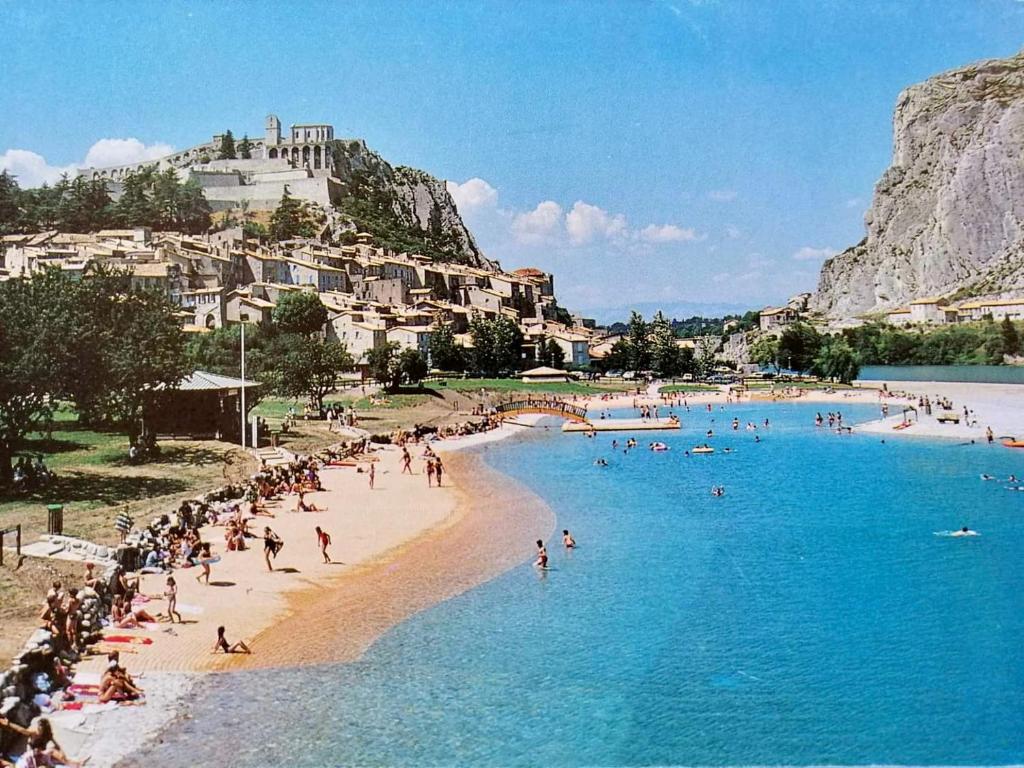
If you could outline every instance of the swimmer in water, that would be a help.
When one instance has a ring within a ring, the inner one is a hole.
[[[970,530],[967,526],[963,526],[960,530],[952,533],[951,536],[956,537],[978,536],[979,535],[976,531]]]
[[[607,461],[603,458],[599,458],[594,461],[594,466],[604,467],[608,466],[608,465]]]
[[[760,438],[759,435],[755,435],[755,443],[759,443],[760,442]]]
[[[985,481],[989,481],[997,479],[995,477],[986,473],[985,474],[981,474],[981,480]]]
[[[535,561],[535,566],[543,569],[547,568],[548,558],[547,552],[542,540],[537,540],[536,543],[538,550],[536,563]]]
[[[576,544],[574,539],[570,533],[568,529],[563,529],[563,543],[565,548],[570,549],[575,548]]]

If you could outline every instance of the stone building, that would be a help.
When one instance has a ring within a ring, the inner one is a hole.
[[[263,145],[264,159],[282,158],[289,161],[295,168],[308,168],[312,170],[331,169],[333,165],[330,142],[334,139],[333,126],[325,124],[292,124],[288,138],[282,138],[280,119],[271,113],[266,119],[266,131]]]

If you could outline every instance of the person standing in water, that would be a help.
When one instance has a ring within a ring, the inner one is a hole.
[[[572,549],[576,547],[576,543],[574,539],[570,533],[568,529],[563,529],[563,543],[566,549]]]
[[[548,559],[548,555],[546,549],[542,540],[537,540],[536,542],[538,550],[537,555],[537,559],[534,565],[542,569],[547,569]]]
[[[332,562],[326,548],[331,544],[331,538],[329,534],[321,529],[321,527],[316,526],[315,530],[319,547],[325,563],[329,564]]]

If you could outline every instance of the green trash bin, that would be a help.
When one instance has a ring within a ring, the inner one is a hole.
[[[59,504],[51,504],[47,506],[48,514],[48,534],[53,535],[61,535],[63,532],[63,505]]]

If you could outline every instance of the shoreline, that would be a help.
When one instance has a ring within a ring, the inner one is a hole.
[[[544,501],[516,481],[488,467],[484,459],[489,444],[535,428],[541,417],[522,416],[498,429],[432,444],[449,469],[446,502],[432,511],[429,521],[386,546],[380,540],[346,570],[318,580],[302,576],[299,586],[266,595],[269,607],[256,634],[242,637],[254,646],[254,656],[201,656],[190,666],[142,666],[164,670],[140,681],[150,691],[146,707],[121,708],[97,715],[84,739],[75,721],[63,727],[55,722],[60,737],[74,755],[91,755],[90,765],[115,765],[155,738],[181,714],[193,686],[206,675],[217,671],[299,666],[327,662],[344,663],[358,659],[388,630],[414,615],[469,590],[530,559],[536,536],[547,537],[555,527],[555,513]],[[742,398],[741,403],[881,403],[878,389],[860,386],[833,392],[807,391],[798,397]],[[941,393],[954,399],[959,406],[972,405],[980,385],[921,382],[889,382],[890,389],[934,397]],[[889,422],[899,415],[855,425],[861,431],[910,437],[964,438],[948,426],[923,422],[918,428],[892,432]],[[633,402],[661,402],[654,386],[646,392],[589,401],[591,413],[632,406]],[[398,451],[390,447],[379,450],[378,483],[398,472]],[[396,487],[388,497],[392,505],[420,506],[423,493]],[[725,391],[681,394],[690,404],[726,403]],[[348,505],[357,505],[349,495],[362,476],[346,470],[343,484],[329,492],[345,492]],[[988,385],[1012,391],[994,393],[996,402],[1024,394],[1018,385]],[[991,409],[988,397],[978,416],[1004,417],[1005,408]],[[1022,397],[1018,417],[1024,435],[1024,401]],[[203,621],[204,636],[210,633],[217,622]],[[389,525],[384,519],[374,519],[371,529]],[[1001,417],[992,426],[1002,435]],[[507,547],[506,541],[523,542],[523,546]],[[899,399],[889,396],[890,412]],[[321,494],[311,494],[312,501],[320,503]],[[136,737],[126,741],[125,730]],[[130,670],[137,659],[128,657]]]

